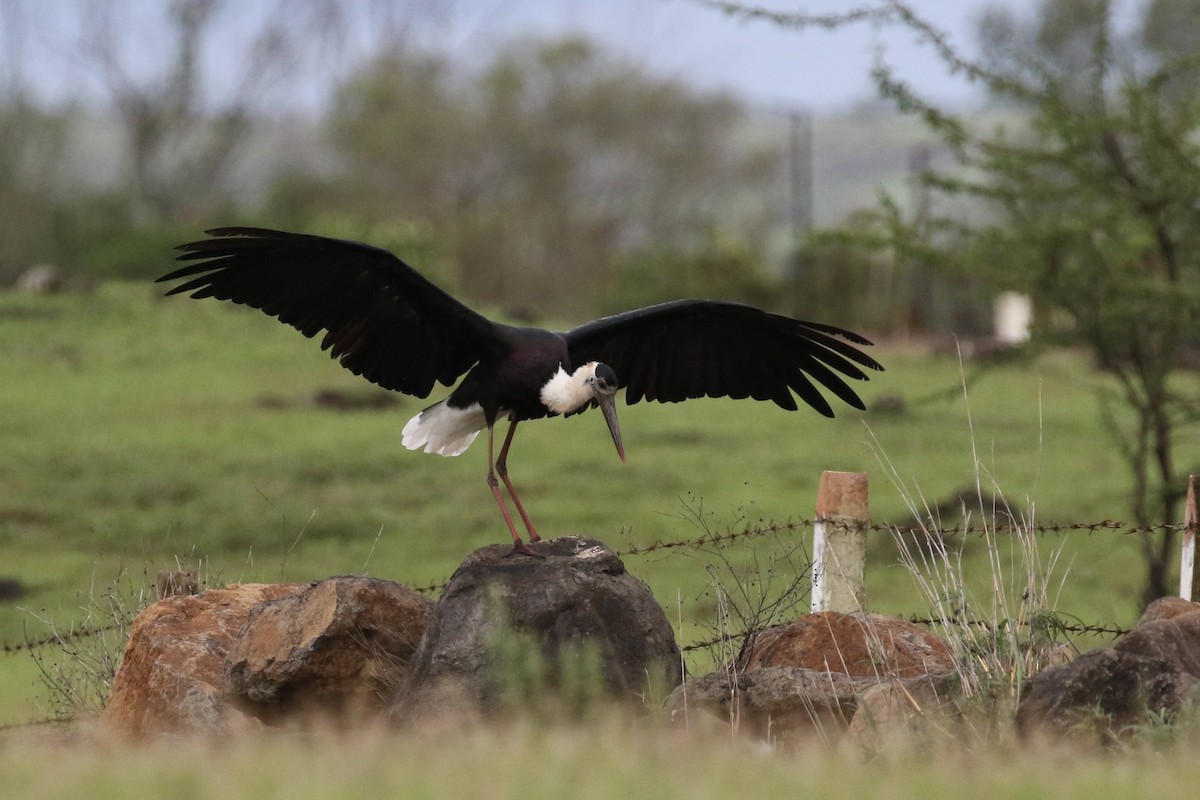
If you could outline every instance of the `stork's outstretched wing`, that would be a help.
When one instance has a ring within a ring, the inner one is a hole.
[[[870,340],[837,327],[787,318],[735,303],[683,299],[592,321],[564,334],[575,366],[595,359],[613,367],[631,405],[643,399],[670,403],[703,396],[771,400],[787,410],[798,408],[792,392],[825,416],[833,416],[833,409],[814,384],[820,384],[849,405],[862,409],[864,404],[842,377],[866,381],[867,376],[860,367],[882,371],[882,366],[853,345],[871,345]]]
[[[206,231],[213,238],[182,245],[178,261],[193,262],[160,278],[159,282],[190,278],[167,294],[190,293],[193,298],[213,297],[257,308],[311,337],[325,331],[321,345],[346,368],[383,387],[426,398],[437,381],[449,386],[486,354],[503,345],[496,335],[497,326],[444,292],[391,253],[362,243],[255,228],[233,227]]]

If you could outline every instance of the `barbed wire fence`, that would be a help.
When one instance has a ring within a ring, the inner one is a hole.
[[[738,541],[787,533],[809,534],[819,522],[830,523],[818,518],[800,518],[781,523],[769,523],[718,533],[707,532],[699,536],[668,540],[657,540],[648,544],[632,544],[615,552],[621,558],[648,556],[652,554],[682,549],[696,550],[733,543]],[[1111,520],[1102,520],[1095,522],[1057,523],[1022,526],[1029,533],[1041,536],[1082,532],[1088,534],[1107,532],[1130,536],[1156,535],[1161,533],[1188,531],[1187,523],[1164,523],[1142,526]],[[114,623],[94,626],[83,626],[17,642],[0,642],[0,655],[11,655],[51,646],[60,646],[68,641],[84,639],[116,630],[119,626]],[[935,529],[941,538],[994,536],[1003,531],[1003,526],[980,526],[968,525]],[[1065,627],[1068,632],[1119,635],[1129,630],[1113,624],[1099,623],[1090,625],[1081,624]],[[437,594],[446,588],[450,579],[446,578],[410,587],[424,594]],[[893,524],[872,523],[866,526],[868,532],[893,534],[902,529]],[[940,620],[911,616],[907,621],[927,625],[940,624]],[[983,626],[991,624],[983,620],[966,620],[964,624]],[[685,649],[699,649],[707,643],[690,644]],[[845,524],[834,521],[833,525]]]
[[[621,558],[637,558],[676,551],[702,551],[750,539],[788,534],[797,536],[811,534],[819,525],[846,526],[845,522],[814,517],[762,524],[721,532],[706,531],[699,536],[668,540],[659,539],[647,544],[631,544],[615,552]],[[1108,519],[1091,522],[1063,522],[1021,525],[1022,532],[1038,536],[1059,536],[1076,533],[1091,535],[1102,533],[1130,536],[1150,536],[1173,532],[1196,533],[1196,521],[1139,525]],[[92,626],[80,626],[17,642],[0,642],[0,657],[32,652],[49,647],[61,647],[125,628],[120,622]],[[925,529],[916,525],[910,527],[871,522],[863,526],[869,533],[895,535],[907,533],[942,539],[976,537],[981,538],[1002,536],[1009,524],[1001,522],[991,525],[963,525]],[[1110,622],[1080,622],[1065,623],[1060,621],[1055,628],[1065,633],[1113,638],[1127,633],[1130,629]],[[952,622],[957,625],[991,629],[1014,622],[966,618],[945,619],[914,615],[900,618],[912,623],[932,627]],[[733,631],[718,634],[680,646],[683,653],[690,653],[744,640],[752,631]],[[0,734],[15,730],[62,725],[70,720],[49,717],[0,725]],[[446,589],[449,578],[410,587],[423,594],[436,594]],[[1016,623],[1027,626],[1033,623],[1027,620]]]

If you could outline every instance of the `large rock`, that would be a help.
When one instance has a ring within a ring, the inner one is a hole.
[[[385,581],[358,577],[338,577],[306,585],[237,585],[196,595],[168,597],[146,608],[137,616],[102,719],[110,728],[131,737],[146,738],[167,732],[221,734],[283,720],[316,710],[337,712],[380,709],[405,674],[406,664],[429,619],[431,603],[408,588]]]
[[[890,680],[870,686],[857,699],[857,706],[841,745],[842,751],[849,755],[875,757],[882,755],[905,757],[920,753],[928,754],[935,745],[958,745],[971,739],[972,733],[960,706],[962,702],[961,677],[956,671],[940,674]]]
[[[735,721],[738,729],[775,740],[792,738],[816,732],[830,741],[839,737],[855,716],[861,695],[877,684],[894,680],[916,679],[952,673],[956,667],[952,650],[944,640],[911,623],[878,614],[824,612],[805,615],[790,623],[762,630],[730,670],[721,670],[685,683],[671,694],[666,704],[673,720],[695,719],[693,711],[704,712],[721,721]]]
[[[579,693],[641,699],[647,690],[664,693],[679,682],[680,656],[669,621],[646,585],[628,573],[613,551],[597,540],[569,536],[532,544],[541,559],[522,555],[508,557],[510,545],[488,546],[472,553],[452,576],[414,658],[406,684],[397,695],[393,715],[399,720],[493,712],[510,704],[556,699]]]
[[[954,671],[955,662],[952,650],[944,640],[913,623],[879,614],[859,613],[820,612],[805,615],[791,623],[766,629],[760,633],[739,664],[745,670],[775,666],[787,666],[877,679],[906,678]]]
[[[1089,651],[1068,664],[1045,669],[1028,680],[1019,702],[1016,720],[1019,733],[1027,736],[1038,733],[1059,735],[1083,731],[1097,732],[1103,741],[1143,727],[1150,719],[1150,714],[1174,713],[1186,706],[1200,677],[1200,606],[1168,597],[1152,604],[1137,625],[1111,648]]]
[[[325,579],[275,600],[259,604],[250,611],[248,621],[230,647],[224,663],[228,689],[243,710],[267,720],[309,712],[342,713],[383,708],[402,681],[410,659],[426,627],[434,604],[413,589],[385,580],[353,576]]]
[[[200,595],[168,597],[147,607],[136,617],[101,720],[111,728],[130,737],[147,738],[168,732],[222,733],[241,727],[248,722],[245,716],[226,702],[224,656],[256,604],[282,597],[298,589],[296,585],[245,584],[209,590]]]
[[[677,687],[667,698],[665,709],[673,723],[706,725],[708,719],[713,719],[735,730],[775,741],[794,738],[812,733],[834,739],[846,728],[855,712],[858,694],[875,683],[872,678],[856,678],[840,673],[785,666],[770,666],[744,671],[716,671]]]
[[[35,295],[46,295],[58,292],[64,287],[64,277],[61,269],[54,265],[44,263],[32,266],[21,273],[16,280],[15,287],[18,292]]]

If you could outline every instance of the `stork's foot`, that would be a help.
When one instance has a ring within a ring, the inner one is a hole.
[[[545,558],[545,556],[535,551],[523,542],[521,539],[517,538],[514,542],[512,550],[503,557],[508,558],[518,554],[536,558]]]

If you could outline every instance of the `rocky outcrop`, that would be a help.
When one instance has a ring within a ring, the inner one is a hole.
[[[819,612],[805,615],[791,623],[766,629],[758,635],[748,653],[744,653],[739,663],[744,670],[773,666],[786,666],[876,679],[905,678],[951,671],[955,668],[953,652],[946,642],[923,628],[907,621],[878,614],[858,613]]]
[[[811,734],[822,736],[837,736],[846,728],[855,713],[859,694],[875,683],[874,679],[854,678],[843,673],[784,666],[768,666],[743,671],[733,670],[713,672],[680,686],[667,697],[666,710],[672,722],[704,725],[706,717],[728,725],[734,730],[774,741],[799,738]]]
[[[916,753],[928,753],[933,745],[970,740],[960,705],[962,697],[960,676],[956,671],[889,680],[870,686],[858,696],[855,712],[841,743],[842,751],[849,755],[865,755],[874,757],[884,754],[906,757]]]
[[[341,714],[352,711],[377,710],[386,705],[407,671],[408,664],[430,618],[434,603],[414,590],[386,580],[349,576],[324,580],[252,608],[245,626],[230,646],[225,662],[226,689],[242,710],[266,720],[291,717],[312,711]]]
[[[629,573],[614,552],[598,540],[569,536],[531,544],[540,557],[510,556],[510,545],[488,546],[472,553],[453,575],[436,608],[425,637],[414,656],[406,684],[397,695],[393,716],[401,720],[491,712],[511,705],[601,697],[640,699],[649,690],[666,692],[680,681],[680,656],[671,625],[647,586]]]
[[[667,709],[673,720],[692,719],[699,712],[735,724],[741,729],[778,741],[816,733],[828,739],[838,738],[857,717],[862,695],[877,684],[951,674],[955,668],[954,654],[946,641],[911,623],[877,614],[822,612],[802,616],[791,623],[763,630],[731,669],[715,672],[679,686],[667,699]]]
[[[224,656],[247,620],[251,609],[260,603],[285,596],[300,587],[293,585],[242,584],[208,591],[195,596],[170,596],[149,606],[136,617],[101,720],[110,728],[131,737],[146,738],[169,732],[220,733],[246,726],[250,721],[226,700]]]
[[[1044,670],[1028,679],[1019,702],[1016,720],[1019,733],[1026,736],[1041,734],[1060,735],[1086,731],[1098,734],[1102,741],[1122,737],[1147,725],[1151,715],[1172,714],[1181,710],[1193,695],[1200,678],[1200,605],[1175,598],[1163,598],[1150,605],[1136,626],[1110,648],[1089,651],[1069,663]]]
[[[411,589],[386,581],[347,575],[306,585],[240,585],[189,596],[167,596],[137,616],[102,720],[111,730],[142,739],[168,732],[216,734],[288,721],[313,712],[357,720],[374,715],[401,720],[435,717],[454,724],[506,706],[551,701],[557,704],[612,698],[660,697],[680,680],[680,654],[666,616],[645,585],[629,574],[613,551],[595,540],[567,537],[531,545],[543,557],[507,556],[512,547],[503,544],[476,551],[458,569],[437,606]]]
[[[101,721],[111,729],[133,738],[149,738],[165,733],[218,734],[277,722],[315,711],[336,712],[383,706],[405,674],[408,659],[422,634],[432,603],[408,588],[386,581],[357,577],[337,577],[306,585],[237,585],[188,596],[170,596],[146,608],[136,618]]]

